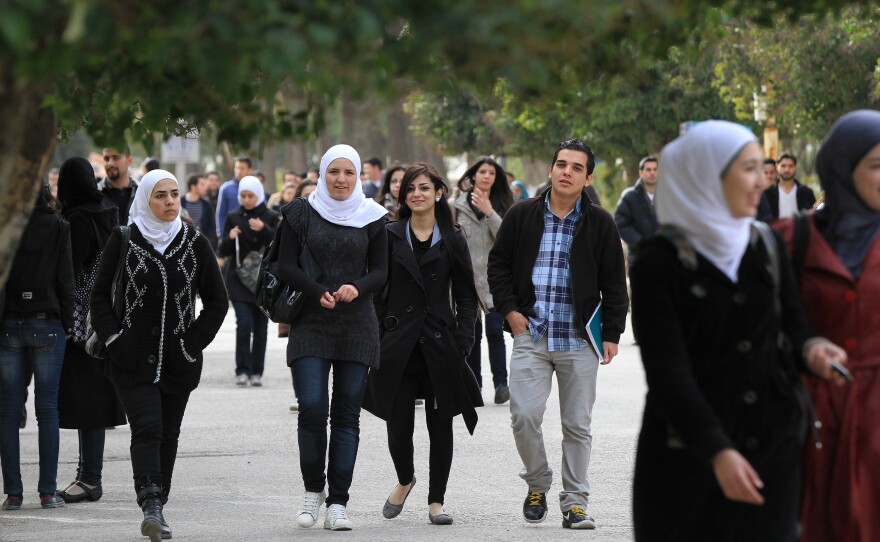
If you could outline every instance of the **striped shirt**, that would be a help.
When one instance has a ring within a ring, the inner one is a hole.
[[[580,197],[574,208],[561,220],[550,209],[550,192],[548,191],[544,203],[544,229],[532,273],[532,280],[536,297],[534,308],[535,316],[529,316],[529,330],[533,339],[537,341],[547,336],[549,351],[572,351],[584,349],[587,343],[580,337],[577,329],[575,309],[573,305],[570,271],[570,253],[576,227],[582,215],[581,202]]]

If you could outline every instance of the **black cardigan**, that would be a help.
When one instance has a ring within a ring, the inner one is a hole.
[[[107,376],[120,387],[154,383],[167,392],[189,392],[198,385],[202,366],[202,351],[211,343],[222,324],[228,308],[226,292],[215,256],[208,240],[191,226],[184,224],[164,255],[160,255],[142,235],[135,224],[131,226],[131,238],[125,262],[125,281],[123,322],[116,321],[111,298],[111,288],[120,253],[121,238],[119,229],[114,230],[104,250],[91,300],[92,324],[99,338],[104,341],[114,334],[121,334],[109,345],[110,361],[107,365]],[[196,318],[196,294],[202,299],[203,308]]]
[[[582,215],[575,232],[570,259],[570,274],[572,281],[572,292],[577,324],[581,338],[588,340],[585,323],[601,300],[603,304],[603,341],[617,344],[625,326],[628,303],[625,266],[621,241],[612,216],[598,205],[592,204],[585,191],[581,196]],[[488,279],[495,307],[502,316],[515,310],[525,315],[534,315],[535,296],[532,274],[544,228],[544,192],[535,197],[524,200],[514,205],[504,218],[488,259]],[[506,321],[504,327],[510,329]]]

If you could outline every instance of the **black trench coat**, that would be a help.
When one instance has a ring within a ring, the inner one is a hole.
[[[436,398],[440,419],[449,419],[461,413],[471,435],[477,423],[476,406],[483,406],[480,389],[465,359],[474,344],[474,325],[478,303],[464,235],[457,229],[453,240],[442,239],[423,255],[419,265],[406,238],[407,221],[390,222],[386,227],[389,241],[389,260],[387,296],[377,302],[377,313],[380,323],[381,348],[379,368],[369,370],[363,408],[384,420],[388,420],[400,381],[414,348],[421,347]],[[468,273],[454,269],[447,243],[461,243],[462,253],[468,260]],[[454,306],[450,306],[450,284]]]

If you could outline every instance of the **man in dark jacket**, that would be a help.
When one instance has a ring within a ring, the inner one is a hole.
[[[612,215],[591,202],[585,191],[595,165],[593,151],[582,141],[574,139],[560,143],[549,169],[551,188],[511,208],[502,222],[488,260],[488,281],[496,309],[506,317],[506,326],[515,337],[510,364],[510,406],[514,438],[524,466],[521,476],[530,488],[522,510],[527,523],[543,522],[547,513],[546,493],[553,482],[540,427],[551,390],[554,371],[557,376],[563,430],[562,487],[560,498],[564,528],[595,529],[595,521],[585,513],[590,492],[587,473],[591,450],[591,414],[595,396],[598,365],[609,363],[617,353],[619,338],[624,329],[628,303],[622,245]],[[595,316],[603,323],[600,336],[588,333],[587,327]],[[602,312],[594,315],[601,302]]]
[[[762,198],[769,205],[772,220],[789,217],[801,210],[811,209],[816,202],[816,198],[812,189],[800,183],[796,178],[797,162],[795,156],[784,152],[780,157],[777,163],[777,175],[776,182],[764,191]],[[759,219],[762,218],[759,211]]]
[[[653,205],[654,192],[656,187],[658,170],[658,159],[653,156],[647,156],[639,162],[640,177],[634,186],[625,190],[621,195],[616,207],[614,218],[621,237],[627,245],[630,264],[631,263],[639,242],[655,233],[659,227]]]
[[[210,202],[207,198],[208,192],[208,185],[206,177],[201,174],[191,174],[187,180],[187,193],[180,199],[181,203],[181,207],[187,210],[195,228],[207,238],[215,252],[217,247],[217,238],[215,229],[213,209]]]
[[[104,198],[102,205],[106,208],[117,207],[119,214],[119,224],[124,225],[128,224],[129,210],[133,202],[138,185],[130,176],[130,168],[132,160],[130,149],[126,144],[121,154],[116,148],[110,147],[102,149],[106,177],[98,183],[98,189],[102,194]]]

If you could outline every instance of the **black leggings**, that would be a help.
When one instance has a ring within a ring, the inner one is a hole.
[[[153,484],[162,486],[166,499],[170,489],[173,471],[176,458],[180,428],[189,396],[189,392],[174,394],[165,393],[152,383],[130,387],[116,387],[117,393],[124,407],[131,428],[131,443],[130,450],[136,491],[143,486]]]
[[[435,399],[433,389],[427,372],[422,364],[422,370],[415,372],[405,372],[397,390],[391,416],[387,422],[389,449],[400,485],[406,485],[413,481],[414,473],[414,454],[413,439],[415,416],[415,399],[422,395],[425,400],[426,423],[430,439],[428,503],[443,503],[451,466],[453,453],[453,442],[452,419],[440,420],[434,407]],[[424,361],[411,359],[409,364],[418,363],[424,364]],[[421,357],[421,352],[416,352],[413,357]]]

